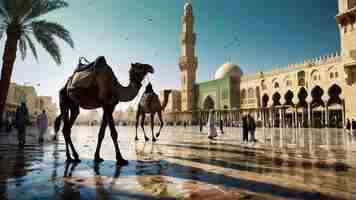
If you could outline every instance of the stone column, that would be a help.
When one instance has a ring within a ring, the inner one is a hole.
[[[282,118],[283,120],[282,113],[282,108],[279,108],[279,128],[283,128],[283,124],[282,126],[283,121]]]
[[[308,103],[308,127],[311,127],[311,103]]]
[[[326,101],[326,105],[324,109],[324,110],[326,117],[326,123],[324,120],[325,126],[325,127],[329,127],[329,111],[327,102]]]

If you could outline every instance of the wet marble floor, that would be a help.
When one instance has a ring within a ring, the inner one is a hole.
[[[130,127],[117,127],[119,132],[119,146],[125,158],[129,160],[129,166],[116,167],[114,148],[108,131],[103,143],[101,155],[106,161],[96,165],[93,160],[97,138],[98,127],[78,127],[73,128],[72,138],[83,162],[77,164],[65,162],[65,146],[62,136],[57,143],[46,142],[43,146],[36,144],[37,138],[34,130],[27,135],[28,142],[24,149],[17,148],[15,134],[0,134],[0,199],[324,199],[356,199],[356,137],[342,131],[333,129],[257,129],[258,142],[245,144],[241,142],[241,129],[229,128],[215,140],[209,140],[204,133],[199,133],[199,127],[165,127],[157,143],[144,142],[142,132],[139,132],[140,141],[134,142],[134,129]]]

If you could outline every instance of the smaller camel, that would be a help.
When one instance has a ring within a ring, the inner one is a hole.
[[[162,127],[163,127],[162,112],[165,108],[167,106],[169,95],[171,92],[171,90],[164,90],[164,97],[162,105],[157,94],[153,91],[152,85],[150,82],[146,87],[144,93],[141,98],[138,105],[138,108],[136,116],[136,134],[135,138],[136,142],[138,139],[137,135],[137,131],[140,115],[141,117],[141,127],[143,131],[145,139],[145,141],[148,141],[149,139],[146,135],[144,127],[145,121],[145,116],[148,112],[151,116],[151,121],[152,141],[154,142],[156,141],[156,137],[159,137]],[[160,121],[160,128],[155,138],[154,133],[154,118],[156,113],[157,113]]]

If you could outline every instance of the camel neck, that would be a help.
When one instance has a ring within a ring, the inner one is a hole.
[[[129,85],[128,86],[124,86],[119,83],[116,88],[118,99],[121,102],[127,102],[133,100],[137,95],[142,85],[142,84],[136,81],[130,81]]]

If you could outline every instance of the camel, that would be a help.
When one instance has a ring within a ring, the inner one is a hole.
[[[112,114],[116,105],[120,102],[127,102],[133,100],[137,95],[142,85],[142,81],[148,73],[155,73],[153,68],[150,64],[131,63],[131,68],[129,71],[129,77],[130,83],[126,86],[121,85],[117,80],[112,70],[106,63],[104,57],[99,57],[96,61],[88,65],[84,65],[79,62],[79,66],[75,71],[72,76],[70,76],[65,85],[59,92],[60,115],[55,119],[55,133],[58,133],[62,120],[64,124],[62,131],[66,145],[66,156],[68,162],[80,162],[79,156],[75,149],[71,139],[71,129],[80,111],[79,107],[88,110],[92,109],[103,108],[103,113],[102,120],[98,136],[98,141],[95,154],[94,162],[102,162],[103,160],[100,156],[100,150],[106,127],[109,126],[115,149],[117,164],[120,165],[127,165],[128,161],[123,158],[120,152],[117,139],[118,135],[114,124],[114,120]],[[86,73],[87,77],[92,77],[89,82],[86,88],[80,88],[75,85],[79,73]],[[69,148],[70,145],[74,159],[72,159]]]
[[[152,141],[155,143],[156,139],[154,135],[154,118],[156,113],[157,113],[160,121],[160,128],[156,136],[158,138],[160,134],[162,127],[163,127],[162,112],[166,107],[168,102],[169,95],[171,92],[171,90],[164,90],[164,98],[162,104],[161,103],[157,94],[153,91],[152,85],[150,82],[146,87],[145,91],[140,100],[138,105],[138,109],[136,115],[136,134],[135,138],[136,142],[138,139],[137,135],[137,131],[140,115],[141,117],[141,127],[143,131],[145,139],[145,141],[148,141],[149,139],[146,135],[144,128],[145,118],[146,113],[149,113],[151,116],[151,121]]]

